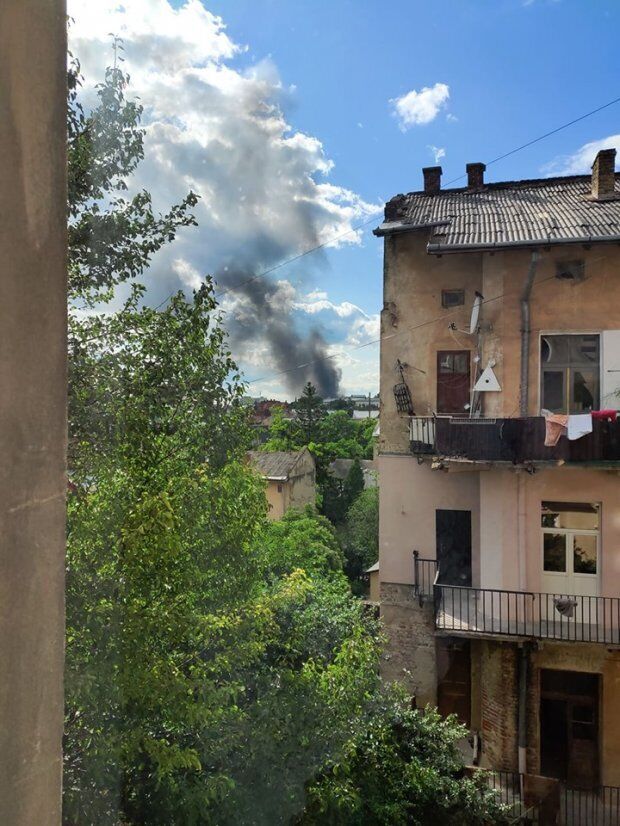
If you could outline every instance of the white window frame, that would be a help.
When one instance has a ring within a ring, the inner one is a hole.
[[[542,502],[547,500],[541,500],[539,507],[540,551],[540,577],[562,578],[567,579],[569,575],[568,563],[570,556],[571,576],[591,582],[595,576],[597,593],[600,597],[602,578],[602,502],[587,502],[579,503],[572,500],[563,503],[567,505],[574,504],[588,504],[597,505],[599,522],[597,529],[542,527],[541,522]],[[572,557],[573,545],[566,541],[565,548],[565,554],[566,568],[565,572],[546,571],[544,567],[544,534],[560,534],[565,536],[588,535],[596,537],[597,568],[596,574],[576,573],[572,570],[573,562]],[[555,591],[564,593],[565,589],[560,588]]]

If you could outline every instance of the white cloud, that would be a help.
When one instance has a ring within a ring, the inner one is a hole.
[[[432,145],[428,145],[428,149],[429,149],[434,159],[435,164],[438,164],[442,158],[444,158],[446,154],[445,148]]]
[[[450,96],[449,87],[446,83],[436,83],[431,87],[423,87],[420,91],[412,90],[400,97],[390,100],[393,107],[394,113],[398,120],[401,130],[405,131],[415,125],[423,125],[429,123],[435,119],[441,109],[445,107]]]
[[[598,152],[603,149],[614,148],[620,153],[620,133],[584,144],[572,154],[559,156],[543,166],[541,170],[543,174],[551,176],[560,175],[590,174],[592,164]]]
[[[334,180],[334,164],[326,155],[320,138],[293,129],[285,115],[295,89],[284,85],[272,59],[252,63],[244,47],[232,41],[221,19],[207,11],[200,0],[187,0],[176,9],[166,0],[69,0],[69,13],[75,20],[70,29],[71,49],[81,61],[86,80],[84,90],[87,101],[113,57],[110,32],[123,37],[125,67],[131,76],[129,92],[144,105],[145,157],[130,184],[130,192],[144,187],[152,193],[156,209],[164,209],[184,196],[190,188],[201,196],[195,212],[199,227],[181,231],[175,243],[158,254],[149,273],[147,298],[155,305],[179,287],[195,288],[204,273],[212,273],[223,290],[247,283],[235,305],[239,326],[230,328],[234,355],[257,354],[252,342],[265,325],[279,335],[289,313],[301,314],[289,289],[257,275],[319,244],[332,247],[361,243],[362,233],[354,227],[379,212],[379,207]],[[307,306],[301,315],[318,317],[315,301],[326,301],[322,315],[335,321],[353,312],[344,302],[339,305],[308,295],[296,298]],[[296,274],[302,284],[325,263],[320,252],[296,262]],[[283,370],[288,359],[301,358],[304,343],[299,333],[296,346],[281,347],[273,365]],[[322,348],[319,327],[308,333],[307,359]]]
[[[347,339],[347,344],[353,346],[357,346],[378,340],[380,333],[380,317],[378,313],[368,317],[360,318],[356,318],[351,326]]]

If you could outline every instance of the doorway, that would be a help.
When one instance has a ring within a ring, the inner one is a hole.
[[[454,713],[465,727],[471,728],[471,649],[469,640],[458,641],[437,639],[437,658],[438,690],[437,700],[439,713],[444,717]]]
[[[464,416],[468,415],[470,400],[470,350],[445,350],[437,352],[437,413],[443,415]]]
[[[542,550],[542,572],[541,583],[543,592],[593,597],[598,595],[599,583],[600,505],[596,503],[582,503],[542,501],[541,506]]]
[[[567,783],[570,787],[588,789],[596,787],[599,782],[599,674],[542,669],[540,676],[540,758],[542,775],[559,779]]]
[[[471,511],[439,509],[436,512],[436,557],[439,568],[439,582],[446,585],[465,586],[472,586],[471,531]]]

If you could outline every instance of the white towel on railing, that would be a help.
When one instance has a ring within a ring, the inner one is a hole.
[[[575,440],[580,438],[585,435],[592,433],[592,416],[590,412],[585,414],[576,414],[568,416],[567,433],[568,440]]]

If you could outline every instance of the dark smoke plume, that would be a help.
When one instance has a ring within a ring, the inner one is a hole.
[[[274,364],[274,372],[285,371],[281,379],[291,393],[298,395],[309,380],[324,399],[338,397],[341,371],[328,356],[327,346],[319,328],[315,327],[304,337],[296,330],[291,308],[278,297],[278,285],[264,278],[256,277],[251,268],[230,265],[217,273],[216,280],[224,289],[232,289],[231,297],[241,298],[239,303],[225,318],[233,352],[247,350],[255,340],[265,339],[268,343]]]

